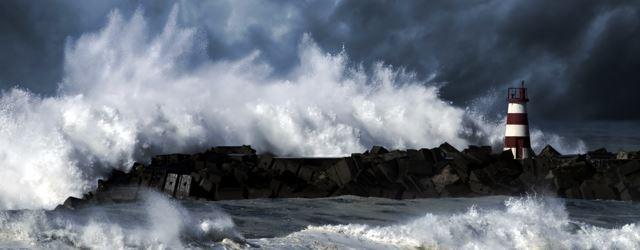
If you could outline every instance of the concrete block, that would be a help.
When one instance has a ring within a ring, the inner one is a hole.
[[[421,159],[398,159],[398,164],[399,166],[407,169],[407,173],[410,175],[431,176],[434,174],[433,164],[425,160]]]
[[[431,178],[432,181],[435,186],[436,190],[440,193],[444,190],[445,187],[454,183],[455,183],[460,180],[460,178],[455,172],[451,166],[447,166],[438,174]]]
[[[191,175],[180,175],[179,182],[175,195],[176,199],[184,199],[190,196],[191,189],[192,177]]]
[[[309,183],[310,182],[312,182],[314,177],[315,171],[309,166],[302,166],[299,170],[298,177],[303,180]]]
[[[395,150],[381,155],[382,159],[385,161],[390,161],[401,158],[407,157],[407,155],[406,151]]]
[[[166,193],[172,196],[174,196],[176,189],[179,177],[178,174],[172,173],[168,173],[166,178],[165,183],[163,190]]]
[[[273,156],[269,154],[263,154],[258,156],[258,167],[264,169],[269,169],[272,167],[273,161]]]
[[[334,176],[334,179],[336,183],[337,184],[341,187],[342,187],[348,184],[352,179],[351,169],[353,168],[353,164],[350,159],[351,158],[343,158],[334,165],[329,168],[333,170],[333,171],[329,170],[328,172],[333,174],[328,175],[330,176]]]
[[[574,186],[565,190],[564,195],[566,198],[573,199],[579,199],[583,198],[579,187],[578,186]]]
[[[594,199],[611,200],[618,199],[613,189],[609,187],[606,183],[597,182],[593,180],[586,180],[580,185],[580,189],[582,196],[582,198],[587,199]]]
[[[384,154],[390,152],[387,149],[381,146],[373,146],[371,150],[369,150],[369,153],[375,155]]]

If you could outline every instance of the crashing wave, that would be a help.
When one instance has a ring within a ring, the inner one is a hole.
[[[194,29],[178,27],[176,7],[160,34],[151,34],[141,11],[137,11],[128,21],[116,11],[112,12],[105,27],[96,32],[85,34],[74,40],[70,39],[65,49],[64,76],[56,96],[38,96],[21,89],[4,90],[0,97],[0,186],[0,209],[41,208],[51,209],[71,195],[78,197],[95,188],[96,180],[116,168],[127,171],[133,161],[142,161],[155,154],[193,151],[216,145],[233,145],[250,144],[260,151],[270,151],[279,155],[320,156],[335,156],[361,152],[375,144],[396,148],[434,147],[445,141],[460,148],[470,144],[491,144],[497,147],[503,134],[500,123],[486,121],[480,114],[453,105],[439,98],[438,88],[416,78],[414,74],[379,63],[369,70],[351,66],[345,51],[335,54],[324,53],[308,35],[303,38],[298,49],[299,64],[284,78],[272,74],[270,65],[261,62],[259,50],[237,61],[212,61],[206,58],[205,44]]]
[[[144,194],[144,202],[140,204],[128,204],[109,206],[100,206],[77,211],[48,211],[38,210],[0,211],[0,247],[13,247],[18,248],[31,247],[57,249],[78,248],[105,249],[137,249],[141,248],[156,249],[209,248],[216,245],[223,241],[241,246],[246,245],[244,239],[240,233],[236,231],[235,225],[230,217],[217,209],[209,209],[202,216],[191,213],[181,205],[164,197],[160,194],[150,192]],[[108,210],[119,210],[123,209],[128,210],[119,214]]]
[[[636,249],[640,248],[640,227],[635,223],[612,229],[601,228],[570,220],[561,201],[531,197],[510,198],[505,201],[504,208],[492,209],[480,209],[473,206],[465,213],[455,214],[429,214],[405,224],[386,226],[374,226],[359,224],[311,226],[303,230],[278,239],[262,239],[255,242],[284,249],[313,248],[325,249],[330,248],[400,249]]]

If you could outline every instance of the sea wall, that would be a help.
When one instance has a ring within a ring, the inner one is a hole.
[[[514,160],[509,150],[493,155],[490,147],[471,146],[462,152],[445,142],[438,147],[429,149],[388,150],[377,145],[363,153],[355,153],[348,157],[322,158],[279,157],[269,154],[257,154],[250,146],[214,147],[202,153],[158,155],[147,165],[136,163],[129,173],[114,171],[109,179],[99,181],[97,190],[80,198],[70,197],[63,205],[69,208],[93,202],[123,202],[137,199],[142,190],[155,189],[178,199],[191,199],[212,200],[304,197],[308,198],[347,195],[369,196],[402,199],[445,197],[463,197],[493,195],[519,195],[527,193],[535,193],[577,199],[600,199],[636,201],[640,200],[640,153],[622,153],[615,155],[602,149],[582,155],[562,155],[550,146],[545,147],[534,159]]]

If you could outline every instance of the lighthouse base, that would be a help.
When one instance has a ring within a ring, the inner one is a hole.
[[[536,154],[534,154],[532,149],[530,148],[504,148],[504,151],[510,150],[515,159],[526,159],[531,158]]]

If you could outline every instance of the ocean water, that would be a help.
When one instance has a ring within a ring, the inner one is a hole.
[[[263,199],[213,202],[207,201],[175,201],[156,193],[148,193],[142,202],[96,205],[74,210],[60,209],[50,211],[42,210],[17,210],[0,212],[0,248],[63,249],[85,248],[98,249],[299,249],[636,249],[640,248],[640,204],[630,202],[570,200],[547,197],[508,197],[500,196],[473,198],[457,198],[398,200],[349,196],[318,199]]]
[[[640,130],[636,129],[640,126],[640,121],[634,120],[629,121],[590,121],[578,122],[562,121],[554,122],[546,121],[538,126],[539,129],[559,135],[567,141],[582,141],[585,145],[585,150],[594,150],[603,147],[612,152],[617,152],[621,150],[626,151],[636,151],[640,150]],[[571,152],[562,152],[565,153],[573,153]]]

